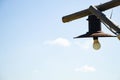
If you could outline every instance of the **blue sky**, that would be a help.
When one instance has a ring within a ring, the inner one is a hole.
[[[106,2],[109,0],[91,0],[93,1],[85,0],[71,0],[67,1],[63,0],[57,1],[59,0],[4,0],[0,0],[0,38],[1,36],[0,43],[0,80],[89,80],[120,80],[120,62],[119,64],[120,59],[119,58],[120,54],[118,53],[120,46],[120,41],[116,38],[101,38],[99,39],[101,44],[101,49],[97,51],[92,48],[92,43],[93,43],[92,39],[80,39],[74,40],[73,37],[83,34],[87,32],[87,20],[86,22],[87,17],[80,19],[67,23],[63,23],[62,21],[62,17],[69,14],[76,12],[89,7],[89,5],[94,5]],[[117,7],[113,9],[113,15],[112,20],[119,24],[120,22],[119,17],[120,19],[120,8],[118,7]],[[108,29],[106,29],[104,25],[102,25],[103,31],[112,34]],[[105,13],[108,17],[111,13],[112,9],[105,12]]]

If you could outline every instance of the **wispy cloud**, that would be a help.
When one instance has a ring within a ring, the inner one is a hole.
[[[82,48],[83,49],[87,49],[91,48],[91,44],[94,43],[90,40],[86,40],[82,42],[75,42],[75,46],[76,45]]]
[[[92,40],[86,40],[82,41],[84,40],[77,42],[79,41],[73,41],[73,42],[67,39],[61,37],[51,40],[45,41],[44,44],[47,45],[60,46],[64,47],[77,46],[81,48],[82,49],[86,49],[84,50],[89,49],[91,48],[91,46],[92,42],[93,44]]]
[[[64,38],[57,38],[57,39],[46,41],[45,44],[51,45],[55,45],[59,46],[68,47],[71,45],[70,41]]]
[[[75,71],[78,72],[95,72],[97,70],[92,66],[84,65],[86,66],[78,67],[80,68],[75,68]]]

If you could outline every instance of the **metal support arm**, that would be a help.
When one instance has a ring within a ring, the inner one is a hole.
[[[92,13],[88,10],[90,9],[84,9],[84,10],[71,14],[63,17],[62,20],[64,23],[67,22],[80,18],[90,15]],[[120,5],[120,0],[112,0],[103,4],[98,5],[96,6],[98,10],[103,11],[107,10]]]
[[[100,20],[106,24],[115,31],[119,34],[120,34],[120,29],[118,25],[117,25],[105,16],[101,11],[97,9],[98,8],[94,6],[90,6],[89,9],[90,12],[100,19]]]

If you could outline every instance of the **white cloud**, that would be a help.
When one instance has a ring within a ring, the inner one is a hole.
[[[81,68],[76,68],[75,71],[78,72],[95,72],[97,70],[92,66],[84,65],[86,66],[79,67]]]
[[[75,41],[71,42],[68,40],[64,38],[60,38],[62,37],[51,40],[45,41],[45,44],[48,45],[53,45],[65,47],[68,47],[72,45],[73,46],[77,46],[81,48],[82,49],[88,50],[86,49],[91,49],[92,46],[91,45],[93,44],[92,40],[88,39],[90,40],[82,40],[78,42],[77,40],[77,42]]]
[[[94,43],[90,40],[85,40],[81,42],[75,42],[75,44],[83,49],[88,49],[92,47],[90,46]]]
[[[54,40],[52,40],[45,42],[45,44],[54,45],[62,46],[65,47],[69,47],[71,44],[69,40],[62,38],[58,38]]]

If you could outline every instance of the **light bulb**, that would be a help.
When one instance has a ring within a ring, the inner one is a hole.
[[[119,35],[117,37],[120,41],[120,35]]]
[[[95,50],[99,50],[101,47],[100,43],[99,43],[98,39],[94,39],[93,47]]]

